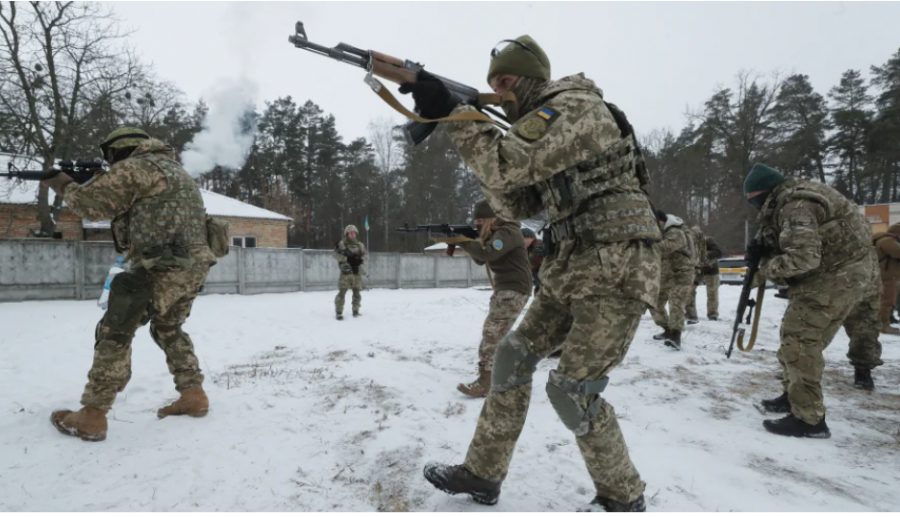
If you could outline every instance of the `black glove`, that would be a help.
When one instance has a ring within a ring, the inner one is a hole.
[[[341,272],[345,274],[349,274],[352,272],[352,268],[350,264],[348,263],[341,263],[340,268]]]
[[[405,83],[400,86],[399,92],[403,94],[411,93],[415,102],[415,108],[419,115],[427,119],[436,119],[448,116],[451,112],[460,102],[458,98],[452,94],[442,82],[434,76],[421,69],[417,75],[417,81],[413,83]]]
[[[472,228],[460,228],[455,230],[455,233],[471,239],[475,240],[479,238],[479,232]]]
[[[753,263],[757,263],[765,256],[767,249],[764,244],[757,240],[753,240],[747,245],[746,252],[744,259],[748,264]]]

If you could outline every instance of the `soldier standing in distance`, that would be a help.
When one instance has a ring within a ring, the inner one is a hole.
[[[83,185],[75,184],[69,176],[62,174],[43,182],[63,198],[68,208],[80,216],[94,221],[111,220],[117,252],[127,252],[132,268],[115,276],[111,284],[108,307],[96,330],[93,362],[81,401],[83,406],[79,411],[60,410],[52,413],[51,422],[61,432],[90,441],[105,440],[108,427],[106,414],[131,377],[131,343],[136,330],[149,321],[151,337],[163,351],[180,397],[176,402],[158,410],[158,418],[175,415],[205,416],[210,403],[201,385],[204,379],[190,338],[182,327],[215,259],[208,244],[206,212],[200,192],[194,181],[176,160],[172,149],[139,129],[125,127],[112,132],[100,147],[111,168]]]
[[[493,210],[506,220],[530,219],[546,209],[550,220],[548,250],[541,269],[542,286],[518,328],[501,339],[494,362],[491,390],[485,402],[466,458],[462,465],[426,464],[424,475],[435,487],[450,493],[467,493],[481,504],[496,504],[527,414],[535,365],[562,344],[564,348],[557,370],[552,370],[545,387],[551,404],[566,427],[574,434],[597,493],[591,506],[613,511],[644,511],[644,483],[631,461],[612,406],[601,395],[614,368],[624,360],[644,310],[656,303],[660,276],[659,230],[644,186],[650,181],[630,123],[616,106],[605,102],[599,88],[581,73],[551,82],[549,59],[533,38],[522,36],[493,52],[487,79],[495,93],[513,92],[517,101],[504,103],[503,109],[513,125],[505,135],[488,122],[453,121],[445,124],[464,162],[472,169]],[[421,116],[432,119],[475,109],[459,103],[440,81],[421,72],[417,82],[401,85],[401,93],[412,92]]]
[[[899,335],[900,331],[890,325],[891,316],[900,288],[900,224],[896,224],[889,227],[887,232],[880,232],[873,235],[873,242],[876,248],[883,288],[880,307],[881,333],[893,335]]]
[[[467,252],[476,264],[488,266],[493,274],[493,290],[478,352],[478,379],[468,384],[460,384],[456,389],[471,397],[485,397],[490,390],[493,361],[498,344],[512,327],[525,305],[531,293],[531,282],[524,240],[518,222],[506,221],[497,217],[486,200],[482,200],[475,205],[473,214],[480,236],[479,240],[463,242],[458,245]]]
[[[871,369],[882,364],[878,315],[881,282],[870,227],[853,203],[830,186],[807,180],[785,179],[780,172],[762,164],[755,164],[745,179],[744,192],[750,205],[759,210],[759,233],[747,250],[748,262],[762,258],[757,283],[762,284],[767,279],[789,287],[788,305],[781,324],[781,344],[777,356],[783,368],[783,395],[762,403],[767,411],[789,413],[781,419],[763,421],[764,427],[772,433],[787,436],[817,438],[829,438],[821,385],[824,366],[823,352],[843,324],[850,339],[849,359],[855,368],[855,384],[860,388],[873,389]]]
[[[662,253],[662,269],[661,286],[655,308],[650,311],[654,322],[663,329],[662,333],[652,336],[656,340],[664,340],[665,345],[677,350],[681,350],[681,336],[685,322],[685,309],[689,300],[695,274],[695,266],[691,242],[680,218],[657,209],[656,214],[659,226],[663,233],[663,240],[659,247]],[[666,307],[668,302],[668,312]]]
[[[718,317],[718,301],[719,275],[718,260],[722,255],[722,250],[711,237],[704,235],[700,227],[696,226],[691,228],[695,244],[695,250],[700,265],[691,293],[686,310],[686,314],[689,324],[699,323],[699,319],[696,309],[696,293],[698,285],[706,285],[707,295],[707,316],[710,321],[716,321]]]
[[[362,280],[365,271],[363,267],[368,254],[365,245],[357,239],[358,231],[354,225],[348,225],[345,229],[341,240],[336,243],[333,255],[338,262],[340,270],[339,291],[335,298],[336,320],[342,320],[347,291],[352,289],[352,315],[356,317],[360,316],[360,312]]]

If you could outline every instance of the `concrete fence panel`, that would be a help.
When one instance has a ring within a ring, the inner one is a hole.
[[[95,299],[99,297],[109,269],[120,255],[116,253],[111,242],[85,242],[29,239],[0,240],[0,302],[60,299]],[[242,248],[232,247],[228,255],[220,259],[211,269],[203,293],[208,294],[250,294],[301,291],[336,290],[340,272],[338,265],[330,250],[309,250],[270,248]],[[475,266],[469,258],[416,254],[370,253],[366,268],[367,274],[364,280],[365,288],[406,288],[467,287],[488,284],[484,268]]]

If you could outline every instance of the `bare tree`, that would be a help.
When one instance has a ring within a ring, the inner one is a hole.
[[[390,118],[380,118],[369,123],[369,138],[375,157],[375,162],[381,182],[383,197],[382,201],[383,207],[382,219],[384,232],[384,243],[385,249],[389,249],[389,236],[390,200],[397,183],[397,169],[401,166],[404,156],[402,144],[397,138],[394,130],[396,126]]]
[[[73,152],[77,132],[83,129],[81,123],[85,114],[101,99],[123,95],[145,71],[131,50],[118,43],[128,34],[119,29],[119,21],[108,8],[94,3],[0,2],[0,109],[15,127],[20,139],[20,150],[39,157],[43,167],[50,168],[56,159]],[[59,199],[50,208],[47,188],[42,186],[39,191],[38,205],[42,236],[51,236],[55,229],[54,216],[62,204]]]

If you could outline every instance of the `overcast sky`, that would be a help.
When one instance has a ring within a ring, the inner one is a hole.
[[[346,140],[366,135],[368,122],[378,117],[401,118],[363,84],[364,71],[294,47],[287,40],[298,20],[304,21],[309,40],[331,47],[340,42],[423,63],[427,69],[485,91],[489,53],[499,40],[530,34],[550,56],[553,78],[583,72],[601,87],[607,100],[622,107],[640,134],[658,128],[681,129],[686,110],[700,107],[718,85],[730,85],[741,68],[768,74],[775,70],[808,74],[818,92],[825,95],[847,69],[862,69],[867,78],[870,64],[882,65],[900,46],[900,2],[862,3],[767,2],[747,3],[698,3],[438,2],[277,2],[229,3],[209,2],[127,2],[112,6],[127,26],[137,30],[130,41],[161,77],[173,81],[194,101],[222,79],[248,77],[259,83],[259,103],[290,94],[299,104],[309,99],[336,117],[338,128]]]

